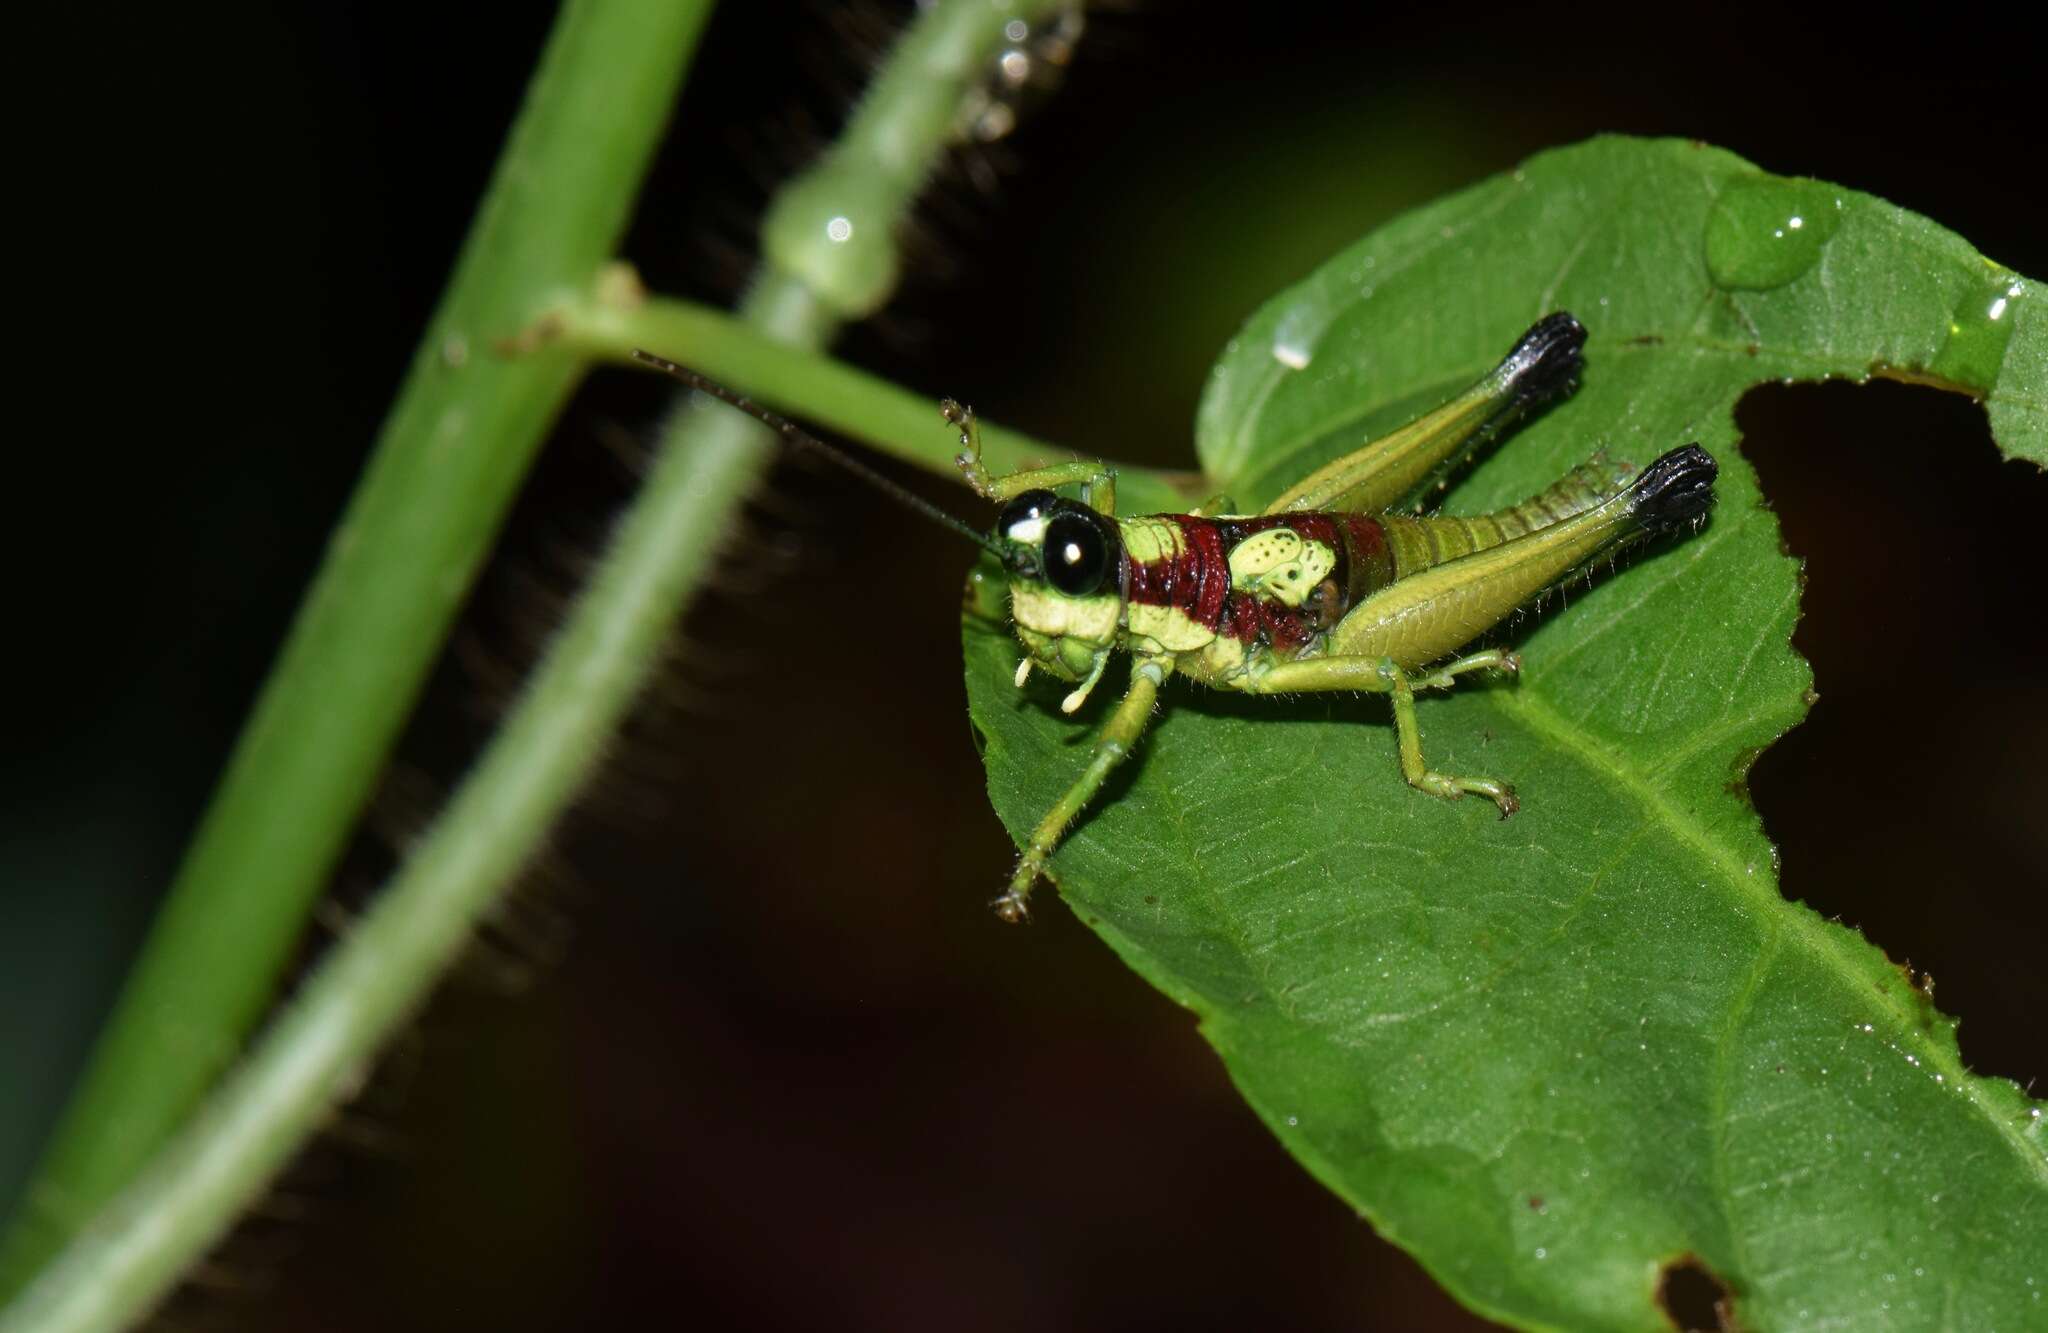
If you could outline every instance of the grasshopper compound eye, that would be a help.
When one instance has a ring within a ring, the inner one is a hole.
[[[1069,596],[1085,596],[1100,590],[1112,565],[1112,540],[1104,531],[1106,524],[1098,519],[1069,511],[1056,514],[1045,524],[1042,558],[1045,579],[1056,590]]]
[[[996,531],[998,537],[1035,546],[1044,535],[1048,519],[1059,502],[1051,490],[1037,489],[1023,492],[1007,503],[1000,512],[997,520]]]

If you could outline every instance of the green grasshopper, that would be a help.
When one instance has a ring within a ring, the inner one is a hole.
[[[1116,518],[1113,471],[1084,460],[994,478],[983,468],[972,413],[949,400],[941,408],[966,446],[956,462],[975,492],[1004,506],[986,538],[912,496],[908,502],[970,536],[1000,561],[1008,578],[1011,617],[1026,652],[1015,677],[1021,689],[1034,669],[1077,684],[1060,705],[1068,714],[1080,709],[1118,648],[1133,657],[1129,688],[1099,735],[1085,769],[1034,830],[994,911],[1007,922],[1027,920],[1029,893],[1067,829],[1141,738],[1169,675],[1254,694],[1336,691],[1384,693],[1391,698],[1402,775],[1411,786],[1447,800],[1482,794],[1506,817],[1519,809],[1515,792],[1504,780],[1439,773],[1424,762],[1415,713],[1416,691],[1448,688],[1469,672],[1519,672],[1517,654],[1497,647],[1457,656],[1470,642],[1598,557],[1639,539],[1694,527],[1710,505],[1718,465],[1697,443],[1668,452],[1640,472],[1597,454],[1540,494],[1494,514],[1463,519],[1396,512],[1518,417],[1575,387],[1586,330],[1562,311],[1536,322],[1494,370],[1445,405],[1307,476],[1256,515],[1238,515],[1222,496],[1189,513]],[[639,358],[764,420],[792,441],[819,449],[899,495],[904,492],[784,420],[670,362],[639,352]],[[1050,488],[1077,482],[1080,499],[1061,498]]]

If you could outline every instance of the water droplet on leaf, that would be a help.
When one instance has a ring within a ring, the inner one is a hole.
[[[1927,368],[1933,374],[1981,393],[1990,391],[1996,384],[2016,320],[2017,309],[2030,295],[2027,285],[2013,273],[1993,267],[1962,296],[1951,318],[1947,337]]]
[[[1821,182],[1769,176],[1732,182],[1716,199],[1706,222],[1704,245],[1709,274],[1716,285],[1726,290],[1768,290],[1788,284],[1814,267],[1839,225],[1843,206],[1833,187]]]

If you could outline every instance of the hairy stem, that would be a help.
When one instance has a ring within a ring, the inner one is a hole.
[[[665,428],[663,448],[646,486],[623,519],[603,560],[503,726],[419,847],[352,934],[338,944],[244,1062],[126,1191],[91,1223],[0,1319],[0,1333],[80,1333],[124,1327],[145,1312],[220,1235],[352,1086],[391,1030],[416,1007],[566,807],[654,663],[676,614],[710,562],[727,519],[766,464],[760,428],[715,404],[685,401]],[[831,200],[817,182],[832,176],[861,180],[867,208],[877,199],[868,176],[889,181],[892,209],[861,215],[889,234],[950,135],[964,91],[977,79],[1019,9],[990,0],[945,0],[926,11],[893,53],[837,149],[790,189],[809,208]],[[743,303],[740,319],[770,338],[816,348],[853,312],[845,296],[857,286],[875,300],[871,250],[845,252],[843,272],[830,250],[787,266],[778,260],[771,219],[770,263]],[[534,353],[536,362],[574,367],[570,348],[546,346]],[[617,71],[577,70],[608,98],[616,89]],[[862,144],[875,160],[863,168]]]
[[[935,398],[920,395],[830,358],[765,336],[732,315],[690,302],[629,294],[620,299],[585,299],[554,313],[549,330],[568,341],[579,355],[627,364],[634,349],[645,349],[678,360],[783,412],[850,437],[898,459],[956,481],[960,477],[953,461],[959,450],[958,432],[941,421]],[[1196,473],[1167,471],[1117,463],[1119,494],[1132,513],[1183,508],[1213,490]],[[1075,457],[1073,452],[983,420],[979,425],[985,464],[1000,475]],[[631,291],[624,283],[606,285]]]
[[[428,327],[368,466],[61,1123],[0,1256],[0,1298],[13,1291],[135,1174],[239,1050],[264,1008],[536,449],[586,367],[567,347],[512,361],[493,353],[493,344],[589,286],[614,249],[710,8],[709,0],[570,0],[554,29],[442,301]]]

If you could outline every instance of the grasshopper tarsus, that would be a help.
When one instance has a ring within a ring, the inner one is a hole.
[[[1637,522],[1650,534],[1663,535],[1693,527],[1711,505],[1719,465],[1697,442],[1669,451],[1647,466],[1630,487],[1632,512]]]
[[[1584,327],[1571,313],[1559,311],[1542,318],[1522,335],[1500,366],[1516,397],[1524,402],[1541,402],[1573,388],[1582,365],[1582,349],[1588,335]]]

